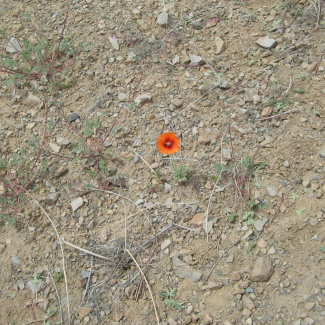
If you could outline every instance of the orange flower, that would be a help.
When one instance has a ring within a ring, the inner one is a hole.
[[[157,141],[157,146],[160,153],[168,155],[178,152],[180,148],[179,145],[180,141],[178,137],[172,132],[168,133],[164,133],[160,135]]]

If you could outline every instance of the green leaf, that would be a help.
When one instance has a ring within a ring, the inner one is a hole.
[[[249,243],[251,244],[248,246],[248,253],[249,253],[255,248],[256,244],[252,242],[253,243]]]
[[[230,222],[234,222],[236,217],[237,217],[237,214],[233,213],[228,216],[228,221]]]
[[[8,59],[10,58],[4,60],[4,64],[10,69],[14,69],[17,65],[17,61],[13,59]]]
[[[296,212],[298,216],[302,216],[306,210],[306,208],[303,208],[296,211]]]
[[[92,132],[91,127],[88,127],[88,126],[84,128],[84,136],[85,138],[89,138],[92,134]]]

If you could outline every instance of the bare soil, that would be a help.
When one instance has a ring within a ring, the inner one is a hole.
[[[7,84],[10,74],[0,72],[0,156],[9,165],[0,169],[2,186],[8,175],[28,174],[22,163],[17,167],[12,164],[15,155],[26,149],[25,162],[37,161],[37,174],[23,200],[11,205],[5,200],[7,189],[0,186],[0,324],[154,324],[158,322],[153,305],[155,303],[160,324],[325,324],[325,163],[324,119],[325,113],[324,13],[317,12],[323,1],[1,1],[1,52],[7,58],[20,59],[19,54],[6,53],[6,44],[14,36],[23,48],[23,37],[34,43],[40,28],[49,42],[57,42],[68,11],[67,36],[75,42],[92,42],[89,52],[83,52],[67,74],[57,73],[55,87],[22,78],[20,84]],[[88,146],[78,140],[85,135],[85,128],[99,119],[100,126],[90,125],[89,146],[107,137],[102,149],[109,152],[101,164],[85,150],[77,153],[72,144]],[[171,156],[160,155],[155,141],[164,132],[174,132],[181,139],[181,151]],[[265,281],[252,281],[252,272],[257,259],[263,257],[272,262],[272,276]],[[185,163],[190,172],[185,183],[174,178],[174,169]],[[200,276],[178,274],[177,257]],[[278,42],[274,48],[266,49],[255,44],[264,35]],[[38,159],[36,149],[28,144],[33,141],[40,146],[47,127],[44,150]],[[169,13],[169,26],[160,26],[156,19],[163,12]],[[133,102],[140,95],[149,94],[153,98],[141,106]],[[202,57],[199,65],[184,59],[184,49],[187,54]],[[175,295],[165,302],[161,292],[178,288]],[[82,205],[74,212],[70,204],[76,197],[82,197]],[[39,105],[27,98],[32,93],[40,99]],[[218,53],[219,36],[226,47]],[[73,112],[80,118],[70,123],[68,120]],[[118,42],[119,49],[114,49],[109,37]],[[65,146],[60,142],[60,136],[71,142]],[[51,204],[49,195],[59,193]],[[59,152],[53,152],[53,144],[59,145]],[[66,283],[70,297],[67,304]]]

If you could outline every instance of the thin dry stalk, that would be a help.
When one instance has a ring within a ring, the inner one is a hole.
[[[156,172],[154,170],[147,162],[143,157],[130,147],[127,148],[130,150],[140,158],[149,168],[154,174],[158,176]]]
[[[56,294],[59,306],[60,312],[60,316],[61,322],[63,325],[63,317],[62,306],[61,301],[58,290],[52,275],[50,271],[49,270],[49,275],[55,289]]]
[[[155,313],[157,324],[160,325],[159,318],[156,306],[151,289],[147,280],[142,269],[141,268],[134,257],[128,249],[125,249],[125,250],[129,255],[132,259],[138,268],[147,286],[152,302]]]
[[[41,210],[45,215],[50,222],[54,230],[57,237],[57,239],[60,245],[60,248],[62,256],[62,268],[64,276],[66,294],[67,302],[67,306],[68,322],[70,325],[71,321],[71,317],[69,301],[69,295],[67,277],[66,269],[65,264],[65,258],[61,240],[57,229],[54,223],[48,214],[35,198],[30,194],[27,190],[23,189],[26,194],[31,198],[33,199],[36,204]]]
[[[113,262],[112,259],[96,253],[90,251],[75,245],[69,242],[62,238],[61,237],[61,242],[76,249],[81,251],[85,253],[101,259],[103,259],[110,262]]]

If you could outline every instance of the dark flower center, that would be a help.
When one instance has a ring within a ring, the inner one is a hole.
[[[167,141],[166,144],[167,147],[171,147],[172,146],[172,142],[171,141]]]

